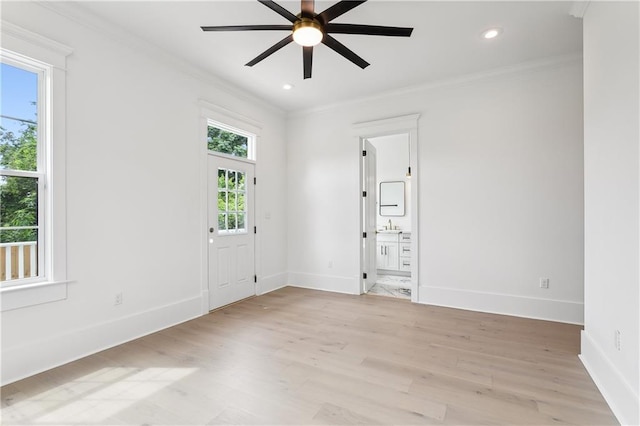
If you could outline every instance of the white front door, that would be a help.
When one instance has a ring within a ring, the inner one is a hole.
[[[366,278],[363,278],[364,284],[363,292],[368,292],[377,281],[377,264],[376,260],[377,248],[377,205],[376,201],[377,195],[376,172],[376,149],[368,140],[364,140],[364,150],[366,154],[364,157],[364,190],[367,194],[364,198],[364,231],[367,235],[364,239],[365,254],[364,271]]]
[[[218,155],[208,154],[208,270],[209,304],[210,311],[256,294],[254,251],[255,240],[254,227],[254,163],[236,160]]]

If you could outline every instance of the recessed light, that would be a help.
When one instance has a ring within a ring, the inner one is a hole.
[[[495,38],[501,34],[502,30],[503,29],[497,28],[491,28],[482,32],[482,37],[485,39],[491,39]]]
[[[291,90],[294,86],[290,84],[286,83],[284,84],[283,84],[282,88],[285,90]]]

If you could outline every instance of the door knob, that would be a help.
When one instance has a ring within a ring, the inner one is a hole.
[[[214,232],[214,228],[212,226],[210,229],[209,227],[209,232],[212,233]]]

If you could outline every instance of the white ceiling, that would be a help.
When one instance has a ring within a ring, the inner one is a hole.
[[[539,1],[460,2],[456,1],[394,1],[372,0],[357,7],[332,22],[414,27],[411,38],[346,35],[333,36],[371,64],[364,71],[322,44],[314,49],[312,79],[302,80],[302,48],[293,42],[252,68],[243,65],[286,36],[287,32],[202,32],[200,26],[251,24],[288,24],[286,20],[257,1],[97,1],[77,3],[78,7],[107,21],[111,27],[137,36],[173,55],[257,96],[286,111],[293,111],[375,95],[380,93],[563,55],[579,54],[582,50],[582,21],[569,15],[573,2]],[[480,37],[481,31],[494,26],[503,28],[503,35],[493,40],[485,40]],[[279,1],[281,5],[297,15],[300,8],[300,1]],[[316,1],[316,11],[323,11],[337,1]],[[296,86],[287,92],[281,88],[285,82]]]

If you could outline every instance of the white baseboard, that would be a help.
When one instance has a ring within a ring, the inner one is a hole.
[[[587,331],[582,331],[581,338],[581,353],[579,357],[596,385],[620,423],[623,425],[640,425],[640,395],[634,391],[632,387],[616,367],[607,357],[604,352],[590,336]]]
[[[202,297],[199,296],[174,303],[82,328],[71,330],[33,342],[11,348],[2,348],[2,371],[1,384],[5,385],[73,361],[135,339],[195,318],[201,316],[202,302]]]
[[[283,272],[283,273],[276,274],[268,276],[260,277],[257,284],[256,293],[258,295],[262,295],[276,290],[287,286],[287,273]]]
[[[418,294],[419,298],[418,303],[449,307],[483,312],[546,320],[582,325],[584,321],[584,303],[518,296],[496,293],[491,293],[427,286],[420,286]]]
[[[361,294],[358,290],[359,284],[359,279],[356,277],[348,277],[325,275],[313,274],[297,272],[289,272],[288,277],[288,286],[295,287],[349,294]]]

